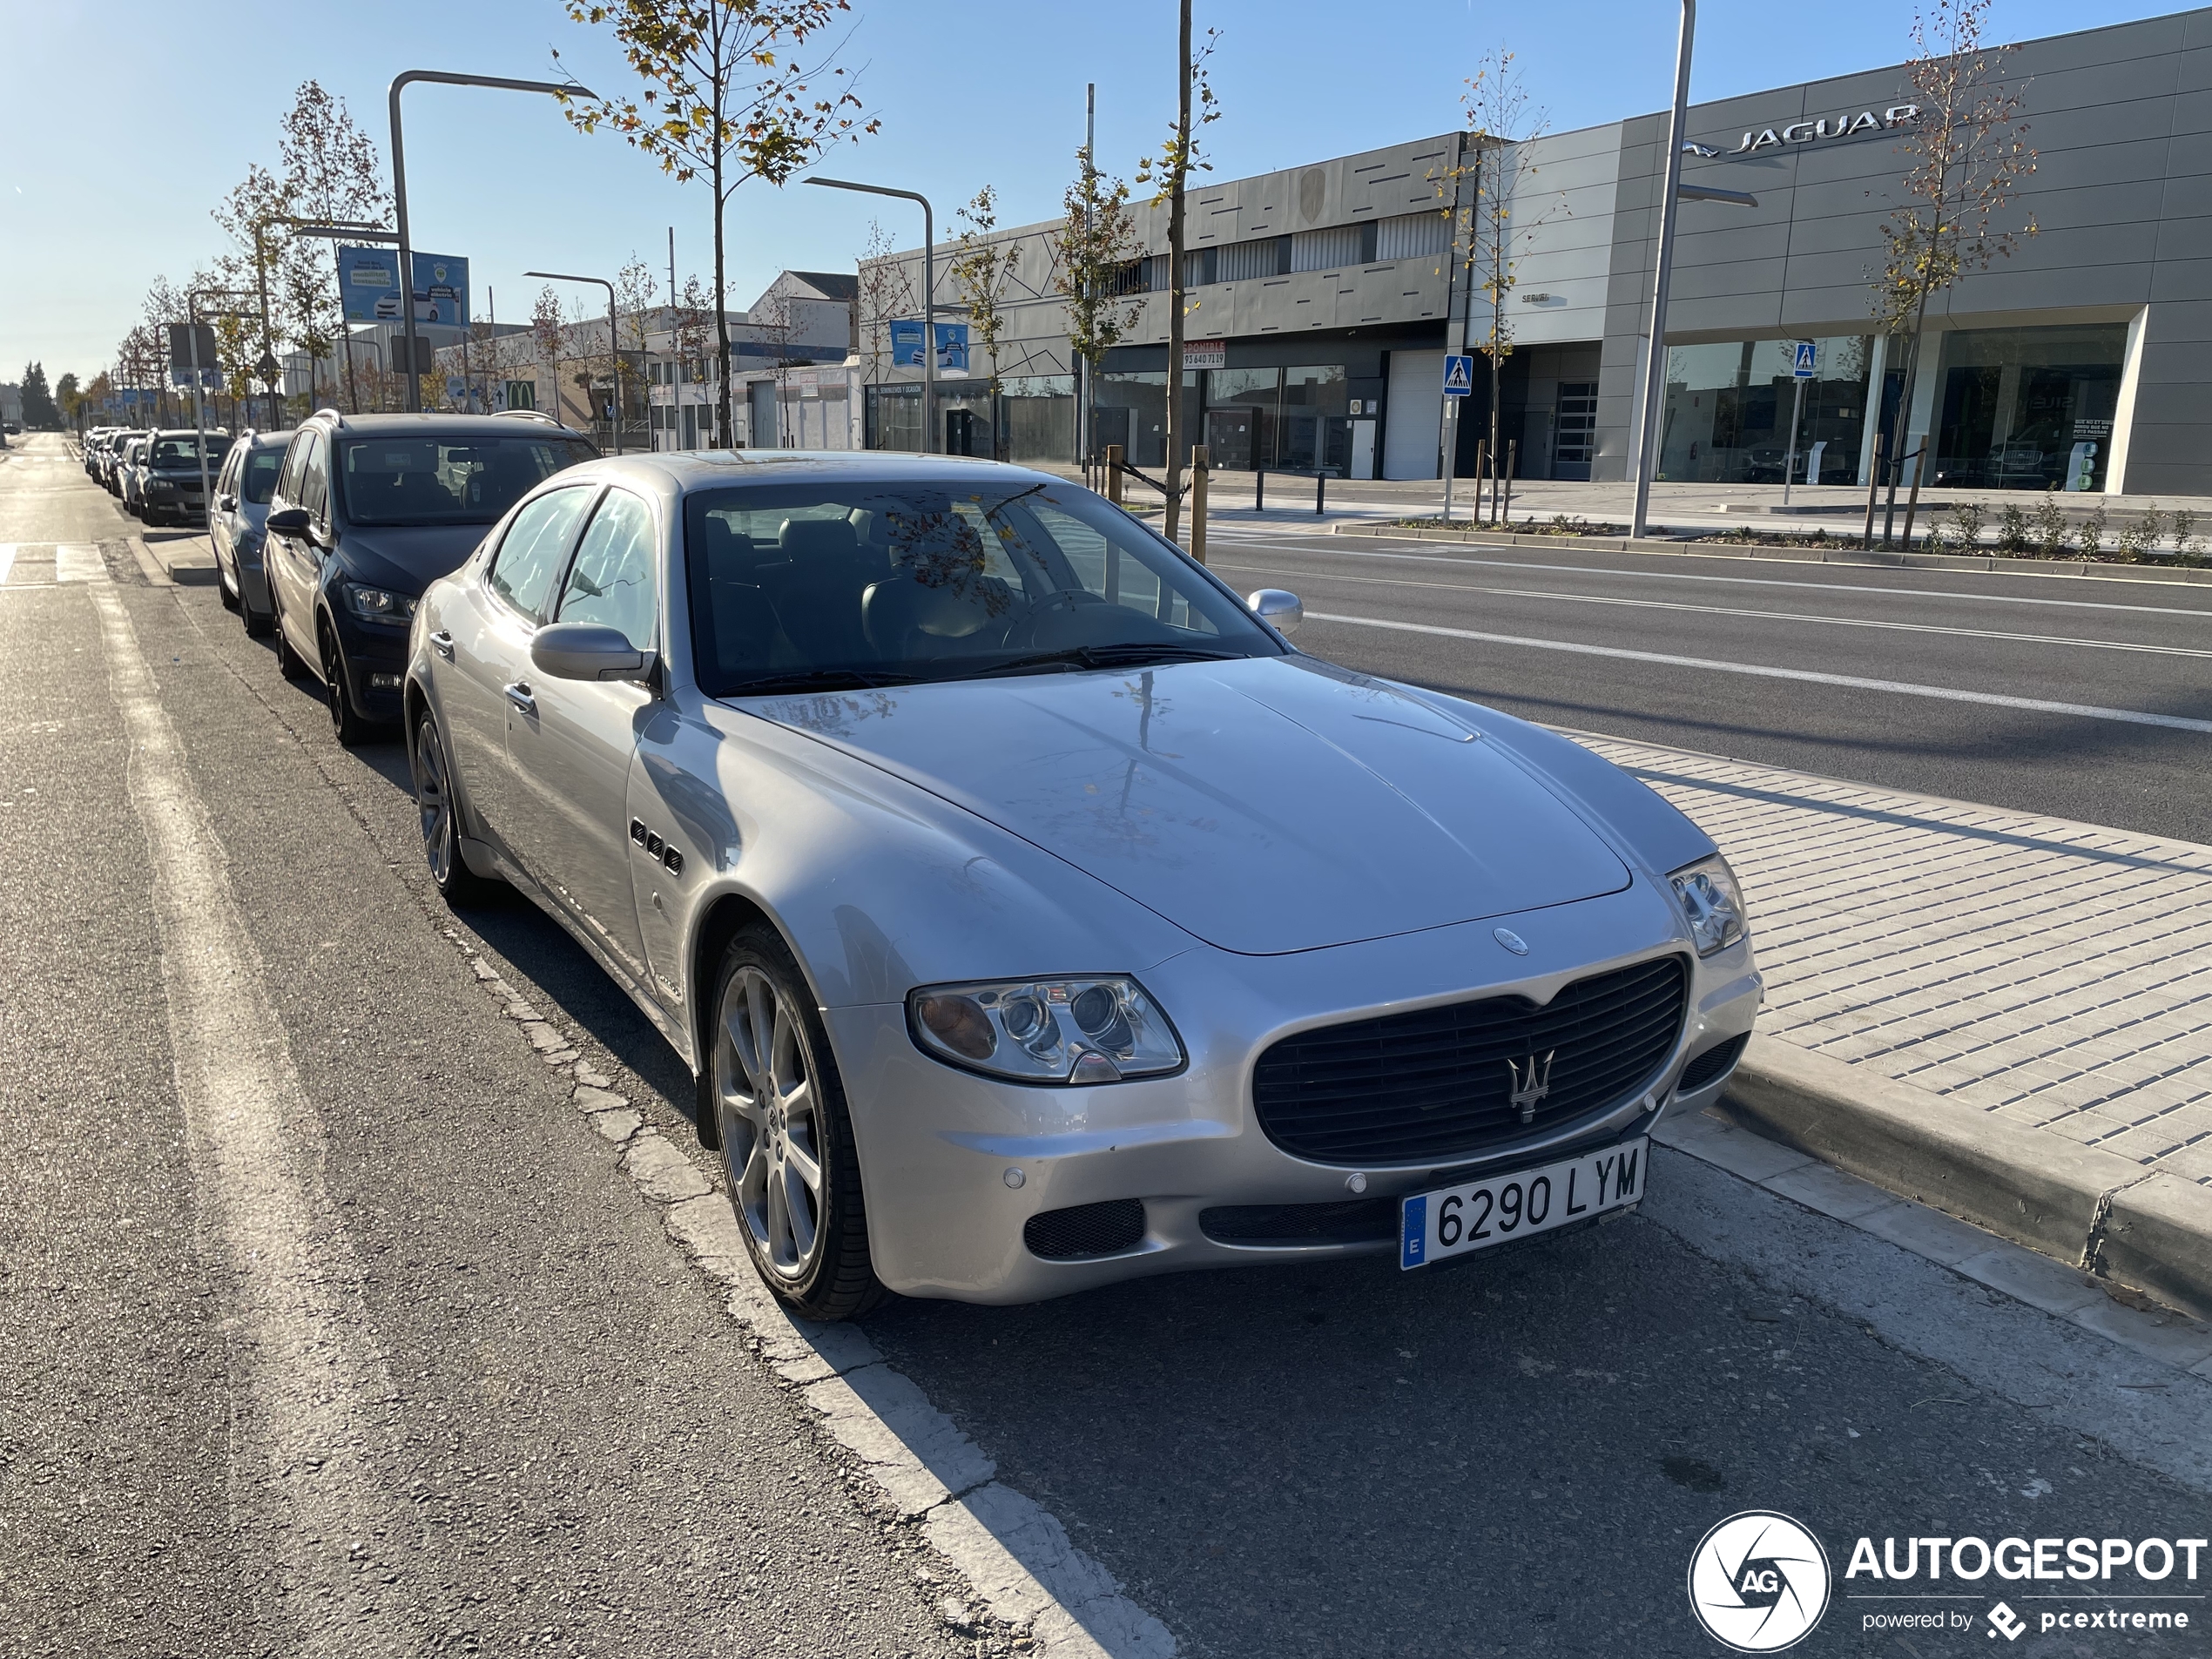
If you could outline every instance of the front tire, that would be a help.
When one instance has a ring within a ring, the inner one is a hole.
[[[859,1163],[840,1080],[812,995],[781,937],[764,923],[743,929],[728,947],[717,980],[709,1066],[712,1101],[732,1206],[757,1272],[776,1298],[801,1317],[831,1322],[865,1314],[888,1295],[873,1271]]]
[[[373,725],[355,709],[347,689],[347,676],[342,651],[332,630],[326,626],[318,629],[321,675],[334,734],[341,747],[351,749],[370,740],[375,734]]]
[[[426,708],[418,717],[408,752],[423,848],[432,880],[450,908],[466,908],[485,900],[494,883],[469,870],[460,849],[462,815],[450,758],[435,716]]]

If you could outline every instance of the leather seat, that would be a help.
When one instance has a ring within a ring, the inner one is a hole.
[[[786,519],[779,531],[779,549],[788,563],[774,600],[780,626],[806,666],[860,665],[873,658],[862,622],[862,600],[868,588],[887,574],[883,551],[861,542],[849,519]]]

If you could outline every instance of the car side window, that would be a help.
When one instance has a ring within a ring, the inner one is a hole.
[[[622,489],[610,489],[585,530],[564,586],[556,617],[558,621],[598,624],[617,628],[640,651],[653,647],[657,624],[656,539],[652,514],[644,502]]]
[[[298,505],[298,487],[300,467],[307,447],[307,435],[300,434],[293,438],[288,445],[280,467],[276,491],[288,505]]]
[[[596,492],[596,485],[563,488],[531,501],[516,512],[492,563],[489,578],[491,590],[513,608],[536,621],[541,615],[561,570],[578,520]]]
[[[309,436],[309,447],[303,463],[300,486],[299,503],[318,520],[326,518],[328,496],[328,475],[326,462],[327,447],[320,433],[311,433]]]

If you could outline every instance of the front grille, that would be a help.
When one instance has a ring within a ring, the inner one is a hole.
[[[1706,1087],[1730,1070],[1739,1059],[1748,1042],[1750,1033],[1743,1033],[1710,1047],[1692,1058],[1683,1069],[1677,1084],[1678,1092],[1690,1092]]]
[[[1217,1242],[1237,1244],[1286,1246],[1366,1242],[1397,1237],[1399,1200],[1388,1197],[1324,1203],[1207,1207],[1200,1211],[1199,1224],[1205,1235]]]
[[[1501,996],[1309,1030],[1276,1042],[1261,1056],[1254,1076],[1254,1106],[1262,1127],[1273,1143],[1292,1155],[1334,1163],[1385,1163],[1451,1158],[1561,1126],[1617,1103],[1643,1088],[1673,1050],[1683,1024],[1689,975],[1684,958],[1670,955],[1575,981],[1541,1008],[1520,996]],[[1525,1080],[1532,1058],[1541,1069],[1548,1054],[1548,1089],[1525,1118],[1514,1103],[1516,1066]]]
[[[1033,1254],[1049,1260],[1069,1260],[1114,1255],[1131,1249],[1143,1241],[1145,1229],[1144,1208],[1137,1199],[1103,1202],[1042,1212],[1030,1217],[1024,1226],[1025,1242]]]

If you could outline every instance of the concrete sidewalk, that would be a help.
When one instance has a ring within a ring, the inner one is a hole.
[[[2212,1316],[2212,848],[1885,790],[1658,746],[1584,737],[1587,745],[1651,785],[1713,835],[1745,884],[1768,998],[1755,1039],[1724,1105],[1737,1119],[1865,1178],[2206,1317]]]

